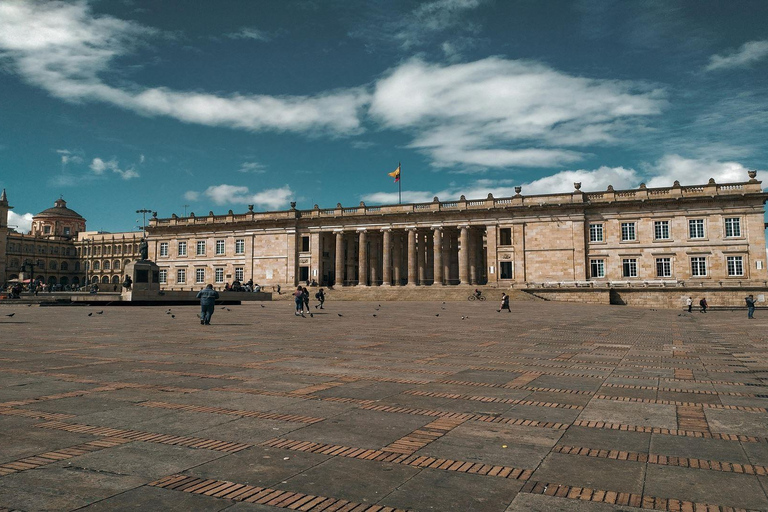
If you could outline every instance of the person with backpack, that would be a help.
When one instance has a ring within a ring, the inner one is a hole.
[[[505,309],[509,312],[511,313],[511,311],[509,303],[509,297],[506,293],[502,293],[500,308],[497,312],[500,312]]]
[[[295,316],[304,316],[303,311],[303,288],[299,285],[294,293],[295,307]]]
[[[754,319],[754,315],[755,307],[756,300],[754,299],[753,295],[750,294],[749,296],[745,298],[746,304],[748,308],[748,319]]]
[[[315,295],[315,297],[319,302],[319,304],[315,305],[315,308],[324,309],[323,306],[325,299],[324,291],[321,287]]]
[[[310,298],[308,289],[305,287],[303,287],[302,296],[303,303],[303,307],[305,308],[307,313],[309,313],[310,312],[309,305]]]
[[[708,304],[706,300],[706,298],[702,298],[699,303],[701,308],[701,313],[706,313],[706,310],[708,306]]]

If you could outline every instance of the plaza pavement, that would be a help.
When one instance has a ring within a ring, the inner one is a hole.
[[[357,511],[594,511],[651,509],[693,511],[768,510],[768,368],[765,349],[766,311],[747,321],[746,311],[682,314],[677,311],[540,302],[512,303],[513,314],[496,312],[496,302],[402,303],[330,302],[312,318],[296,318],[288,301],[217,308],[212,326],[200,326],[194,307],[118,307],[114,308],[0,306],[0,510]]]

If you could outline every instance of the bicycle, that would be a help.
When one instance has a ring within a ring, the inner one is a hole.
[[[477,300],[482,301],[486,301],[487,299],[488,298],[482,295],[478,296],[478,295],[473,294],[469,296],[468,296],[467,300],[469,301],[473,301]]]

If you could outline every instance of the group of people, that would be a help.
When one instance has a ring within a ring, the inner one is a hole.
[[[310,313],[310,295],[308,289],[299,285],[294,293],[295,309],[295,316],[305,316],[304,309],[308,313]],[[315,309],[324,309],[323,305],[325,301],[324,289],[320,288],[315,294],[315,298],[318,300],[318,304],[315,305]]]
[[[228,283],[225,284],[224,291],[241,292],[252,292],[256,293],[261,291],[261,286],[250,279],[247,283],[243,284],[238,280],[235,280],[231,285]]]
[[[706,313],[706,309],[708,308],[708,304],[706,298],[702,297],[699,301],[700,311],[702,313]],[[693,299],[689,296],[686,300],[686,304],[688,309],[688,313],[692,312],[693,303]]]

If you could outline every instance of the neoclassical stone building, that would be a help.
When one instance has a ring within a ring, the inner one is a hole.
[[[67,207],[67,203],[61,198],[55,201],[54,206],[33,216],[30,234],[19,233],[7,226],[7,213],[11,208],[4,189],[0,198],[0,285],[8,280],[33,278],[48,285],[79,286],[89,282],[116,288],[123,280],[122,268],[129,262],[137,258],[141,233],[105,233],[86,230],[86,220],[75,211]]]
[[[767,281],[764,203],[768,197],[751,171],[748,182],[681,186],[677,182],[671,187],[583,192],[578,182],[571,193],[526,196],[519,186],[515,197],[479,199],[381,206],[360,205],[322,209],[256,212],[250,207],[247,213],[163,218],[152,217],[148,229],[149,257],[159,265],[161,286],[167,289],[194,289],[212,282],[218,289],[235,280],[253,280],[263,286],[290,286],[309,281],[340,287],[487,285],[502,287],[561,286],[640,287],[765,286]],[[85,220],[59,199],[54,206],[34,216],[32,232],[25,236],[10,230],[6,223],[9,206],[5,192],[0,197],[0,282],[29,275],[29,263],[34,263],[31,275],[49,284],[99,283],[113,288],[123,281],[124,264],[137,258],[141,232],[107,233],[85,231]]]
[[[752,171],[748,182],[717,184],[712,180],[706,185],[661,188],[583,192],[577,182],[572,193],[525,196],[519,186],[514,197],[442,202],[380,206],[361,205],[323,209],[258,212],[235,214],[161,218],[152,217],[149,228],[150,257],[160,266],[161,282],[167,288],[178,289],[252,279],[261,285],[290,285],[313,280],[321,284],[340,286],[400,286],[491,285],[503,287],[522,287],[540,284],[631,286],[636,285],[688,286],[694,283],[749,284],[767,280],[763,202],[768,198]]]

